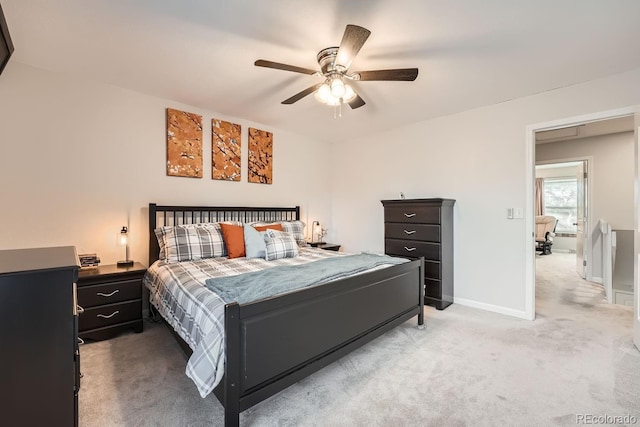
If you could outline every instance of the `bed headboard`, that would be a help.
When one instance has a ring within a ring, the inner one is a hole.
[[[149,203],[149,265],[156,261],[159,255],[159,246],[154,230],[158,227],[169,225],[174,225],[229,221],[253,222],[258,221],[288,221],[300,219],[300,207],[219,207],[197,206],[166,206]]]

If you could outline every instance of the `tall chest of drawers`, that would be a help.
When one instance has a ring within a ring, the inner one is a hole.
[[[77,335],[76,282],[79,266],[75,247],[56,247],[9,250],[0,250],[0,332],[2,347],[0,354],[0,425],[9,426],[78,426],[78,394],[80,387],[80,358]]]
[[[454,290],[453,267],[453,207],[456,200],[450,199],[432,198],[434,199],[417,199],[383,200],[385,228],[385,253],[392,256],[398,256],[414,259],[424,256],[425,260],[425,303],[441,310],[450,305],[453,301]]]

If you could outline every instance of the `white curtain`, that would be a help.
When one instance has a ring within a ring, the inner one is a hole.
[[[535,214],[536,216],[540,215],[544,215],[544,178],[536,178],[535,187]]]

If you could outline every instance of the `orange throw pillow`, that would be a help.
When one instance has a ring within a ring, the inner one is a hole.
[[[261,226],[254,226],[255,229],[260,232],[266,231],[267,229],[271,229],[280,231],[284,231],[281,224],[277,223],[273,223],[275,224],[269,224]]]
[[[221,223],[218,225],[220,225],[226,247],[227,248],[228,258],[244,257],[245,255],[244,235],[243,226]]]

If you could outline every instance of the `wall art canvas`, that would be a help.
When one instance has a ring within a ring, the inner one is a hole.
[[[169,108],[167,108],[167,176],[203,178],[203,156],[202,133],[202,116],[195,114]]]
[[[248,166],[248,181],[254,183],[272,184],[273,142],[273,134],[269,132],[251,128],[249,128]]]
[[[240,181],[241,177],[241,125],[228,122],[217,119],[212,119],[212,179],[232,181]]]

